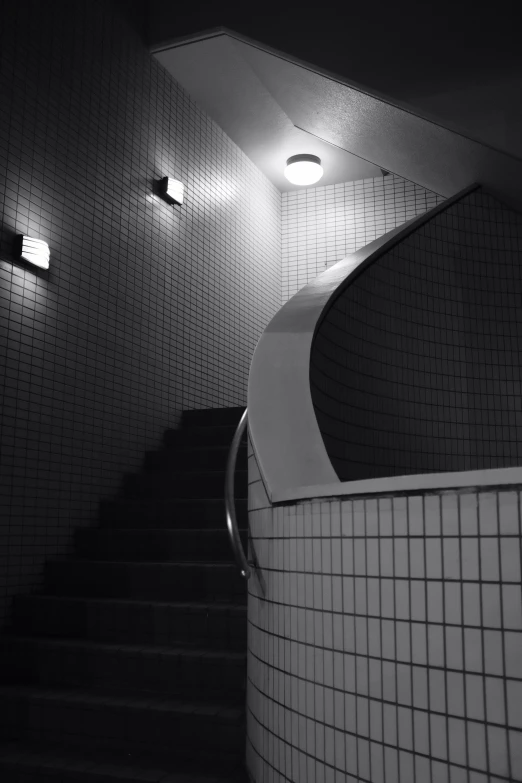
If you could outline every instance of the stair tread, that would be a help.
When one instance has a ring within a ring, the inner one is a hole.
[[[139,528],[125,528],[113,530],[102,527],[85,527],[77,529],[82,533],[86,532],[91,533],[93,532],[114,535],[121,535],[122,531],[134,534],[141,532],[168,534],[196,534],[201,535],[216,534],[216,533],[229,535],[228,530],[224,527],[211,527],[201,528],[189,527],[185,528],[179,527],[149,527],[141,529]],[[248,531],[247,526],[243,530]]]
[[[59,774],[63,772],[82,772],[89,773],[89,778],[95,783],[98,775],[104,780],[112,777],[116,780],[131,780],[137,783],[219,783],[231,780],[229,773],[224,777],[214,773],[174,771],[137,762],[129,763],[128,754],[124,755],[111,752],[90,749],[88,754],[59,746],[55,747],[42,746],[36,743],[18,742],[0,743],[0,766],[21,769],[45,768],[46,774],[54,770]],[[234,776],[233,781],[248,780],[245,772]]]
[[[173,477],[180,475],[187,476],[194,476],[203,477],[207,474],[221,474],[224,476],[226,473],[226,469],[222,467],[214,469],[206,467],[205,469],[177,468],[172,469]],[[236,467],[233,473],[248,474],[248,468],[243,469]],[[137,476],[137,475],[149,477],[150,474],[140,473],[128,473],[127,475]]]
[[[21,596],[22,600],[54,601],[67,602],[80,602],[99,603],[104,605],[111,604],[121,604],[126,606],[137,605],[141,607],[156,606],[163,608],[170,607],[168,608],[188,609],[198,611],[210,610],[213,611],[231,611],[245,614],[247,610],[245,605],[228,602],[202,602],[195,601],[189,602],[163,601],[159,600],[103,597],[70,596],[42,594],[28,595]]]
[[[162,502],[175,505],[200,505],[217,504],[224,505],[225,502],[224,495],[215,498],[203,497],[201,495],[193,498],[173,496],[159,499]],[[101,501],[104,503],[121,502],[121,498],[114,497]],[[246,504],[247,502],[247,498],[240,498],[236,498],[236,502]]]
[[[238,421],[246,409],[246,405],[231,405],[233,406],[222,407],[220,406],[204,408],[192,408],[184,410],[182,414],[184,417],[212,415],[221,415],[237,417]]]
[[[92,690],[83,690],[75,688],[62,688],[14,684],[16,685],[0,685],[0,698],[17,697],[39,701],[52,701],[87,704],[93,707],[109,707],[134,709],[159,710],[189,715],[218,716],[222,719],[234,722],[241,721],[244,716],[244,706],[235,706],[214,701],[200,701],[168,696],[161,696],[155,693],[123,695],[102,693]]]
[[[211,423],[181,422],[179,428],[173,430],[171,427],[165,431],[171,431],[194,434],[195,436],[217,430],[235,433],[237,429],[237,423],[224,422],[216,423]],[[242,436],[246,439],[245,435]]]
[[[199,498],[188,496],[184,496],[179,498],[173,497],[167,497],[165,498],[168,503],[178,500],[183,500],[192,503],[194,502],[208,500],[218,502],[224,502],[221,497],[203,498],[199,497]],[[116,502],[127,501],[136,506],[136,501],[141,500],[141,496],[131,497],[123,495],[115,498],[110,502]],[[235,499],[236,502],[241,501],[247,502],[247,496],[239,497]],[[152,498],[153,502],[161,502],[162,498]],[[151,499],[144,497],[142,502],[149,503]]]
[[[249,781],[245,772],[231,778],[229,773],[224,777],[213,773],[195,772],[174,772],[170,770],[136,763],[131,764],[120,755],[89,751],[88,755],[59,748],[45,750],[26,743],[17,742],[0,746],[0,767],[15,768],[19,770],[41,768],[45,771],[46,776],[54,771],[61,777],[57,778],[62,781],[62,773],[88,773],[89,779],[95,783],[98,777],[105,782],[108,779],[141,783],[224,783],[231,780],[238,781]]]
[[[145,500],[137,498],[136,500],[119,496],[103,500],[102,504],[108,506],[115,504],[119,506],[127,504],[134,506],[137,504],[151,503],[184,508],[189,507],[190,510],[202,508],[208,506],[224,508],[225,504],[224,494],[219,497],[200,497],[159,496],[155,498],[149,498]],[[247,505],[248,497],[238,497],[234,499],[236,504]]]
[[[217,498],[210,498],[198,496],[194,498],[182,497],[175,497],[159,498],[160,502],[175,505],[200,505],[217,504],[224,505],[225,502],[224,495]],[[121,498],[111,498],[101,502],[108,503],[116,502],[120,503],[123,502]],[[236,503],[240,503],[247,504],[247,498],[246,498],[236,498]]]
[[[189,559],[180,559],[179,554],[173,552],[173,561],[162,559],[160,554],[152,553],[151,560],[144,560],[140,554],[126,553],[119,559],[108,552],[107,559],[96,558],[96,553],[87,553],[85,558],[67,558],[50,560],[46,563],[44,593],[50,595],[77,595],[116,598],[134,598],[145,600],[187,601],[192,599],[200,601],[211,600],[217,601],[221,598],[228,603],[242,603],[247,601],[247,587],[238,567],[232,559],[209,562],[201,558],[193,558],[187,552]]]
[[[205,424],[201,423],[197,424],[195,423],[187,424],[186,422],[182,422],[179,428],[167,428],[165,432],[188,432],[192,433],[195,431],[199,431],[203,432],[216,429],[233,431],[237,430],[237,423],[218,423],[220,424],[209,423]]]
[[[165,473],[172,471],[171,479],[181,479],[186,480],[193,477],[202,480],[209,478],[215,479],[219,475],[224,482],[226,471],[222,468],[199,470],[194,470],[186,469],[165,465],[161,470],[151,471],[145,471],[138,473],[130,473],[124,474],[134,478],[138,476],[146,480],[165,481]],[[248,469],[235,469],[234,474],[236,479],[248,477]]]
[[[227,438],[226,443],[230,444],[237,429],[237,423],[227,423],[211,424],[193,423],[189,424],[185,422],[181,424],[179,428],[169,428],[165,430],[164,437],[170,438],[173,435],[190,437],[190,442],[194,444],[199,443],[205,446],[205,437],[209,437],[210,442],[217,434]],[[242,441],[246,443],[246,435],[243,435]]]
[[[183,656],[195,658],[222,659],[241,661],[246,660],[246,652],[241,652],[226,650],[219,650],[197,647],[174,647],[163,645],[103,642],[86,639],[72,639],[65,637],[56,637],[26,636],[22,634],[5,634],[4,639],[23,641],[36,646],[59,647],[67,647],[73,649],[89,649],[93,651],[118,651],[126,653],[144,653],[152,655]]]
[[[52,565],[56,564],[73,563],[78,567],[82,567],[88,565],[100,565],[104,567],[112,565],[119,567],[129,565],[150,568],[154,566],[167,567],[194,567],[203,568],[215,567],[233,569],[239,571],[238,567],[235,562],[211,561],[186,561],[188,560],[174,561],[112,560],[96,560],[85,558],[78,559],[71,557],[61,559],[51,559],[47,562]]]
[[[195,445],[190,444],[180,444],[179,451],[184,453],[188,452],[213,451],[224,451],[228,452],[230,449],[230,444],[217,444],[213,443],[205,444],[193,444]],[[248,445],[244,442],[241,442],[238,446],[238,450],[246,450]],[[164,452],[168,451],[164,448],[154,450],[149,448],[149,452]],[[185,428],[184,432],[187,432]]]

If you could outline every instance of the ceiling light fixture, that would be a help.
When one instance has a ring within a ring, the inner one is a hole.
[[[314,155],[308,154],[299,154],[288,158],[284,172],[285,177],[293,184],[302,186],[311,185],[319,181],[323,174],[323,170],[320,158]]]

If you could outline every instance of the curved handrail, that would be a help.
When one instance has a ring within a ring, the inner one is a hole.
[[[249,429],[252,446],[267,495],[271,503],[283,502],[308,496],[310,487],[328,486],[331,494],[339,494],[341,483],[328,456],[317,421],[310,390],[310,358],[313,339],[320,322],[334,300],[363,270],[404,238],[479,186],[473,184],[425,213],[404,223],[332,266],[295,294],[276,314],[263,333],[256,347],[251,363],[248,386]]]
[[[230,448],[227,460],[225,483],[225,506],[227,526],[236,561],[241,570],[241,574],[246,580],[250,578],[252,571],[244,552],[238,529],[235,509],[234,486],[234,479],[236,462],[239,445],[247,424],[247,409],[245,409],[234,435]]]

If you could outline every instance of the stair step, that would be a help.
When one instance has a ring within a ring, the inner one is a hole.
[[[229,446],[207,446],[195,448],[181,448],[177,450],[167,449],[146,452],[144,462],[144,470],[148,472],[162,472],[174,469],[195,470],[225,470],[229,453]],[[242,444],[238,450],[236,464],[236,471],[247,471],[248,466],[247,449],[246,444]]]
[[[234,557],[228,531],[224,525],[219,529],[158,529],[112,530],[104,528],[80,528],[75,530],[75,543],[77,556],[93,560],[128,561],[146,561],[163,562],[188,560],[192,562],[206,560],[216,561],[220,560],[232,562]],[[247,540],[247,530],[240,533],[246,552]]]
[[[45,569],[45,592],[49,594],[73,596],[185,601],[222,600],[234,603],[245,603],[247,594],[246,584],[234,563],[161,563],[119,562],[65,559],[47,562]]]
[[[247,633],[246,610],[245,605],[206,602],[202,603],[156,602],[118,599],[77,598],[43,595],[20,595],[14,597],[13,624],[16,632],[26,635],[30,633],[37,636],[80,638],[92,641],[112,643],[146,644],[168,646],[189,645],[215,649],[245,650]]]
[[[21,740],[31,742],[44,742],[96,752],[104,750],[134,754],[138,759],[154,758],[154,767],[180,759],[197,761],[203,759],[212,760],[216,766],[240,766],[244,757],[245,727],[244,711],[242,707],[153,696],[110,696],[83,690],[67,690],[16,685],[0,687],[0,736],[5,741]]]
[[[44,780],[60,783],[109,783],[113,781],[155,781],[159,783],[245,783],[245,705],[246,687],[247,585],[234,561],[227,531],[224,498],[225,470],[231,443],[244,408],[208,409],[184,412],[179,430],[166,432],[160,449],[146,454],[141,472],[125,478],[119,497],[100,503],[100,528],[80,528],[75,534],[77,558],[58,558],[45,565],[45,594],[15,597],[12,629],[0,639],[0,683],[0,726],[0,780],[4,783],[39,783]],[[235,480],[237,517],[245,546],[247,541],[248,458],[246,432],[238,453]]]
[[[187,410],[182,412],[182,426],[233,426],[237,427],[242,416],[246,408],[242,406],[237,407],[223,408],[199,409]]]
[[[178,448],[189,447],[193,448],[207,446],[218,445],[230,447],[238,425],[227,425],[223,426],[189,426],[178,429],[169,429],[164,432],[163,443],[166,448]],[[246,431],[242,437],[242,442],[246,443]]]
[[[162,472],[147,472],[135,474],[125,474],[120,492],[120,496],[132,498],[138,497],[149,498],[155,498],[159,496],[169,497],[198,498],[219,498],[224,497],[225,487],[225,471],[185,471],[174,470]],[[236,497],[246,498],[248,494],[248,471],[236,471],[234,488]]]
[[[148,499],[119,499],[102,501],[100,505],[100,522],[105,527],[128,528],[146,528],[153,527],[182,528],[193,527],[197,528],[218,527],[225,524],[225,498],[201,498],[193,499],[157,497]],[[236,498],[235,505],[239,528],[247,528],[247,498]]]
[[[217,701],[224,703],[244,703],[246,690],[246,653],[123,644],[109,644],[83,640],[53,639],[8,635],[4,635],[0,640],[0,676],[5,683],[8,671],[8,682],[62,688],[88,688],[94,691],[131,695],[149,692],[175,697]]]
[[[222,783],[228,781],[234,783],[248,783],[248,776],[245,770],[219,777],[211,768],[208,772],[182,769],[188,765],[177,762],[169,771],[168,765],[162,769],[156,764],[143,765],[134,761],[133,754],[126,753],[94,752],[92,748],[83,753],[69,749],[64,749],[61,744],[56,746],[31,743],[14,742],[0,745],[0,780],[4,783],[40,783],[45,780],[57,783],[124,783]]]

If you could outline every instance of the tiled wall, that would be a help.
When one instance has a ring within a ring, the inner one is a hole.
[[[282,193],[282,290],[284,303],[304,285],[333,264],[399,225],[443,201],[442,197],[392,174],[385,176],[321,187],[314,187]]]
[[[331,461],[341,480],[403,474],[516,466],[522,463],[522,364],[519,357],[522,340],[522,218],[479,189],[475,190],[416,230],[360,274],[335,301],[321,325],[311,350],[311,388],[316,414]]]
[[[2,219],[0,242],[1,472],[0,542],[0,621],[11,594],[38,586],[43,560],[66,550],[73,527],[95,519],[100,498],[116,491],[123,473],[139,467],[145,450],[157,447],[165,428],[175,424],[181,409],[244,404],[250,358],[260,333],[281,304],[280,193],[221,130],[150,56],[130,27],[102,0],[20,1],[0,4],[0,207]],[[15,233],[27,233],[50,243],[51,269],[40,274],[11,261],[11,243]],[[184,206],[174,208],[152,195],[152,182],[165,174],[180,178],[187,188]]]
[[[253,455],[249,456],[249,520],[253,541],[268,589],[263,599],[255,577],[249,581],[248,626],[248,764],[254,782],[339,783],[497,783],[522,780],[522,642],[520,489],[432,492],[422,495],[306,502],[270,508]]]

